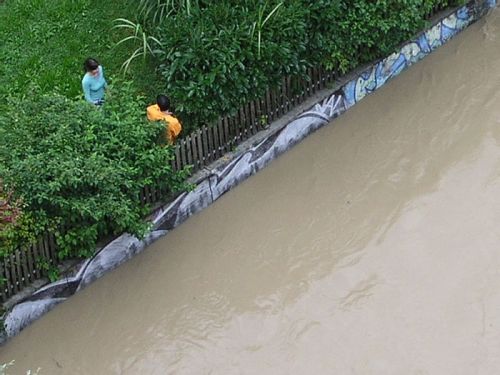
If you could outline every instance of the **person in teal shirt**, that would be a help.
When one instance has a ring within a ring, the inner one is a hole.
[[[96,60],[92,58],[85,59],[84,66],[85,74],[82,80],[82,87],[86,101],[95,105],[98,106],[102,105],[104,102],[104,95],[107,84],[104,75],[104,71],[101,65]]]

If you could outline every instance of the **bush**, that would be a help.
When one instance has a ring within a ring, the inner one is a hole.
[[[6,188],[14,193],[14,198],[24,203],[23,214],[30,218],[26,223],[31,233],[38,234],[45,230],[66,227],[65,231],[55,231],[60,257],[92,254],[97,240],[106,235],[127,232],[140,236],[146,232],[147,224],[142,220],[148,209],[140,205],[139,194],[143,187],[153,185],[157,188],[177,190],[183,188],[186,172],[174,173],[170,166],[172,147],[163,144],[165,129],[164,124],[149,122],[145,119],[144,98],[134,95],[130,85],[120,83],[121,89],[112,93],[110,100],[101,110],[83,101],[74,101],[59,95],[34,94],[32,101],[15,98],[8,99],[8,111],[0,117],[0,175]]]
[[[280,6],[278,1],[270,1],[269,3],[248,1],[221,1],[204,8],[193,10],[190,15],[182,12],[173,17],[173,21],[161,24],[157,31],[157,36],[167,48],[158,55],[162,62],[159,69],[165,80],[166,90],[176,103],[176,108],[183,116],[184,124],[201,124],[215,119],[221,114],[233,111],[248,101],[257,97],[287,74],[302,74],[307,66],[304,56],[307,40],[305,18],[306,10],[298,6],[298,1],[288,1]],[[264,22],[265,18],[276,8],[275,12]]]
[[[243,104],[262,96],[266,89],[278,86],[283,75],[302,75],[307,67],[320,65],[343,73],[361,64],[391,53],[399,44],[408,39],[425,25],[425,17],[434,8],[463,3],[463,0],[380,0],[376,1],[356,0],[290,0],[281,2],[277,0],[221,0],[216,2],[180,0],[141,0],[142,7],[149,9],[150,23],[143,25],[145,30],[149,30],[164,46],[161,51],[155,53],[161,62],[159,70],[164,78],[165,91],[171,95],[188,130],[235,111]],[[163,14],[163,19],[158,22],[159,14]],[[271,15],[264,25],[262,20]],[[164,9],[168,4],[170,12]],[[262,38],[259,44],[259,31]]]
[[[0,179],[0,231],[10,224],[15,224],[18,219],[20,215],[21,208],[20,207],[20,202],[12,199],[12,192],[5,192],[2,186],[2,182]]]
[[[4,189],[2,181],[0,179],[0,256],[4,256],[8,251],[20,243],[28,243],[34,241],[35,237],[29,232],[29,225],[30,219],[28,214],[23,214],[22,209],[23,204],[20,199],[14,199],[12,191],[8,192]]]
[[[308,0],[304,0],[302,4],[309,9],[308,32],[311,38],[308,48],[314,65],[322,65],[329,69],[337,70],[343,73],[364,63],[372,61],[392,53],[400,43],[406,41],[425,26],[426,17],[434,8],[443,8],[449,5],[457,5],[463,1],[457,1],[435,0],[431,1],[421,0],[409,0],[405,1],[393,0],[376,1],[356,0],[352,1],[340,0],[333,2],[329,0],[320,0],[312,2]]]

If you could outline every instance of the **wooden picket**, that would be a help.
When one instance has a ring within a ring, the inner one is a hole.
[[[48,271],[47,267],[60,265],[60,261],[57,255],[57,251],[54,237],[52,234],[46,233],[34,244],[28,247],[23,247],[4,257],[0,263],[0,301],[4,302],[9,298],[31,284],[36,280],[43,276],[47,276]]]

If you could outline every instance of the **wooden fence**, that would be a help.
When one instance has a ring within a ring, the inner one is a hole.
[[[188,165],[192,165],[192,171],[195,172],[219,158],[236,147],[241,143],[269,125],[273,121],[279,118],[320,90],[332,84],[337,76],[334,72],[318,68],[308,70],[307,78],[289,77],[283,78],[278,88],[266,92],[264,96],[247,104],[241,108],[233,115],[220,118],[216,123],[207,126],[203,126],[185,137],[178,140],[175,146],[175,157],[172,163],[173,169],[179,170]]]
[[[38,240],[39,241],[31,246],[19,249],[4,258],[0,262],[0,280],[2,281],[0,291],[0,300],[3,302],[23,289],[42,277],[48,276],[49,272],[53,267],[58,265],[60,261],[57,254],[54,236],[48,232]]]
[[[175,146],[175,157],[172,162],[172,166],[175,170],[179,170],[191,164],[193,173],[221,157],[264,128],[319,91],[334,83],[337,77],[337,73],[318,68],[308,70],[307,78],[285,77],[277,89],[268,90],[262,98],[251,102],[241,108],[233,115],[220,118],[216,123],[202,127],[185,137],[178,140]],[[48,276],[51,268],[60,264],[53,234],[47,233],[35,244],[27,248],[17,250],[0,261],[0,301],[3,302],[38,279]],[[141,194],[140,200],[144,204],[154,204],[163,200],[168,193],[152,187],[146,187]],[[428,19],[445,7],[439,5],[429,15]]]

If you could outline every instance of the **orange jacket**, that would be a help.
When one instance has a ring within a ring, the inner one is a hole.
[[[166,122],[167,128],[167,138],[170,143],[173,143],[182,130],[182,126],[178,119],[171,115],[162,112],[157,104],[147,106],[147,116],[148,120],[153,121],[157,121],[162,120]]]

